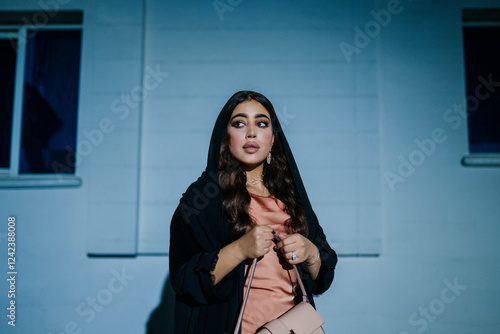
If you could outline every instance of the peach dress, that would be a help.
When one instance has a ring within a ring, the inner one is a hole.
[[[292,267],[283,259],[280,252],[273,249],[262,258],[258,260],[247,303],[243,318],[242,327],[242,334],[253,334],[261,326],[284,313],[294,305],[294,293],[293,289],[296,282],[296,274]],[[253,218],[257,225],[269,225],[282,240],[286,235],[284,222],[291,217],[284,211],[285,205],[278,199],[271,195],[268,197],[251,194],[251,199],[249,213]],[[250,261],[246,266],[246,273],[248,273]],[[245,293],[249,281],[245,281]]]

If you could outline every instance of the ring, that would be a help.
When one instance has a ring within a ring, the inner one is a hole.
[[[292,259],[294,262],[297,258],[297,257],[292,250]]]

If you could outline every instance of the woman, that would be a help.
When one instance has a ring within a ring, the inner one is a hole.
[[[175,318],[175,333],[230,333],[234,330],[246,285],[246,275],[249,261],[259,258],[242,324],[242,333],[254,333],[257,328],[283,313],[294,305],[294,300],[301,300],[300,291],[295,289],[296,279],[291,264],[298,264],[310,302],[314,305],[312,295],[319,295],[328,289],[333,279],[337,256],[330,247],[312,209],[292,154],[270,101],[259,93],[248,91],[239,91],[230,98],[218,116],[212,135],[206,169],[197,181],[192,184],[183,195],[172,219],[170,242],[170,279],[176,295]]]

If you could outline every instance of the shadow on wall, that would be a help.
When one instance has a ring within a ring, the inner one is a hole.
[[[147,323],[147,334],[167,334],[174,333],[174,319],[175,297],[175,293],[172,288],[169,277],[168,275],[163,289],[162,297],[159,305],[153,310]]]

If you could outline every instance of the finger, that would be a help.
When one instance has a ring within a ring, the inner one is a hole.
[[[264,244],[269,245],[269,246],[273,244],[272,237],[270,237],[267,233],[263,234],[257,235],[257,240],[258,240]]]
[[[300,240],[297,234],[292,234],[294,235],[290,235],[285,239],[283,241],[284,245],[290,245],[295,243],[299,241],[297,240]]]
[[[293,252],[297,255],[298,251],[300,254],[301,247],[295,243],[294,244],[288,245],[284,245],[282,249],[281,249],[283,253],[289,253]]]
[[[267,248],[263,248],[262,251],[262,256],[268,253],[269,253],[270,249],[269,247],[265,247]]]
[[[288,262],[292,264],[293,263],[297,263],[295,262],[299,261],[299,257],[297,253],[295,251],[291,252],[287,252],[285,256],[287,258]],[[294,260],[294,256],[295,254],[295,258]]]
[[[274,236],[272,232],[274,231],[268,226],[261,226],[257,231],[267,239],[273,239]]]
[[[263,246],[267,248],[271,248],[273,245],[273,244],[272,240],[266,240],[263,242]]]
[[[270,243],[268,244],[272,244],[273,242],[273,237],[272,233],[267,233],[263,235],[264,239]]]
[[[268,239],[272,239],[272,233],[263,226],[257,226],[252,229],[253,234],[258,237],[261,237],[267,240]]]
[[[272,234],[272,230],[273,231],[271,227],[267,225],[259,225],[255,228],[257,228],[261,231],[263,232],[270,233]]]

